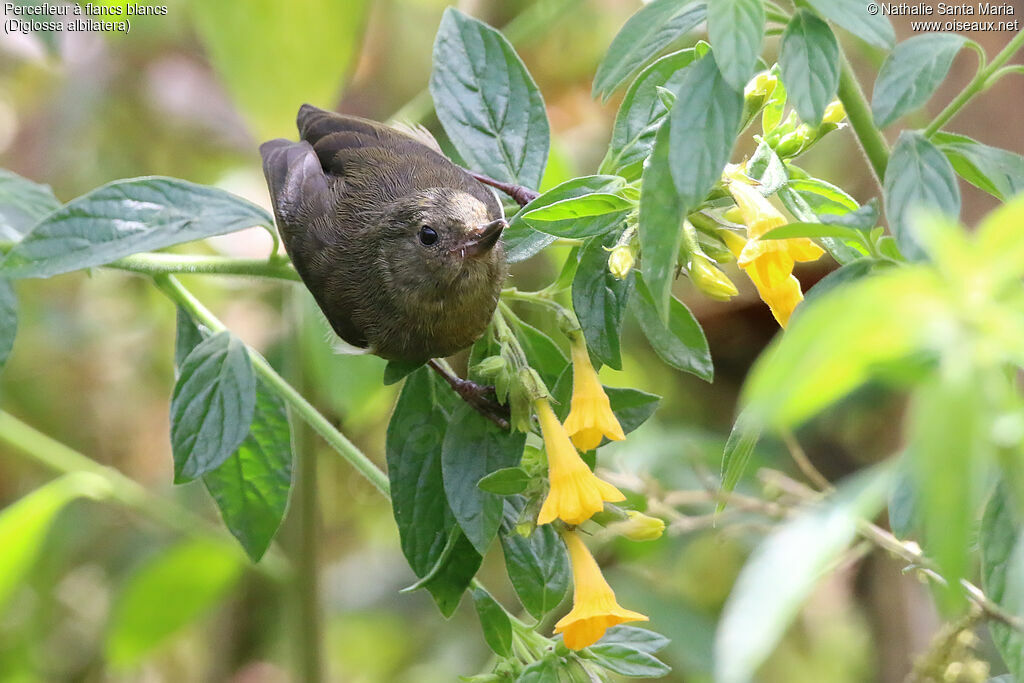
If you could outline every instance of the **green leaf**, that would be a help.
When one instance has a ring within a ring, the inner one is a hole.
[[[663,322],[667,321],[672,283],[676,275],[677,260],[682,241],[682,222],[685,215],[685,209],[676,192],[670,169],[670,121],[666,119],[658,131],[653,150],[644,169],[638,217],[639,242],[641,253],[641,268],[645,279],[649,285],[657,316]]]
[[[674,92],[683,77],[683,69],[706,52],[706,44],[701,43],[702,48],[688,48],[668,55],[658,60],[642,71],[628,88],[617,113],[608,150],[600,168],[602,173],[615,173],[628,174],[632,180],[640,176],[641,166],[653,148],[657,131],[669,110],[659,95],[658,87],[662,87]]]
[[[905,114],[918,108],[925,104],[945,78],[955,57],[967,41],[966,37],[950,33],[928,33],[907,39],[897,45],[882,64],[872,95],[872,112],[876,125],[880,128],[888,125]]]
[[[947,157],[958,175],[973,185],[1004,201],[1008,200],[1014,195],[1024,191],[1024,156],[1005,150],[985,145],[965,136],[939,131],[931,139]]]
[[[442,475],[441,453],[448,418],[436,397],[447,390],[426,368],[420,368],[407,377],[387,429],[386,452],[394,515],[399,531],[402,550],[414,573],[422,578],[434,567],[446,545],[455,522],[446,500]]]
[[[565,368],[568,362],[563,352],[549,336],[529,324],[517,319],[512,321],[518,338],[533,368],[539,373],[547,385],[552,385]]]
[[[881,49],[891,49],[895,41],[895,35],[892,25],[883,11],[871,14],[866,11],[866,4],[861,0],[808,0],[810,5],[820,14],[842,27],[858,38]]]
[[[747,378],[742,394],[742,401],[757,424],[790,429],[865,383],[881,364],[890,364],[928,350],[935,340],[930,332],[943,322],[948,314],[942,288],[934,273],[923,269],[907,267],[874,275],[848,284],[801,306],[788,328],[756,362]]]
[[[655,0],[638,10],[627,22],[615,37],[596,72],[593,84],[593,97],[602,96],[606,101],[612,93],[635,74],[651,59],[683,35],[697,28],[706,19],[706,3],[701,1],[685,2],[678,0]]]
[[[506,501],[506,527],[500,536],[507,571],[514,590],[527,611],[537,619],[541,619],[561,603],[569,587],[571,575],[565,547],[555,530],[549,525],[536,527],[528,538],[524,538],[513,529],[520,515],[523,504],[522,500],[510,499]]]
[[[18,306],[17,297],[12,283],[8,279],[0,277],[0,369],[5,365],[13,346],[17,331],[17,321]]]
[[[676,91],[677,100],[670,115],[669,148],[668,158],[672,176],[685,215],[697,207],[720,178],[735,142],[743,106],[742,89],[735,88],[724,80],[713,58],[706,56],[691,66]]]
[[[506,260],[510,263],[525,260],[556,240],[556,236],[537,231],[530,227],[523,218],[525,213],[563,200],[595,193],[615,193],[627,184],[622,177],[614,175],[594,175],[575,178],[560,184],[541,195],[522,208],[511,220],[508,227],[503,233],[502,239],[506,250]]]
[[[248,434],[239,447],[221,466],[203,475],[204,484],[218,506],[225,524],[242,545],[252,560],[257,563],[266,551],[280,526],[286,511],[291,488],[293,460],[290,429],[285,406],[281,398],[261,380],[257,378],[255,410]],[[204,338],[204,334],[184,310],[178,307],[175,350],[175,367],[177,371],[189,354]]]
[[[760,426],[742,412],[737,418],[733,426],[724,448],[721,472],[721,490],[727,493],[734,490],[748,464],[761,435]],[[717,506],[717,512],[725,509],[725,501],[720,501]]]
[[[370,1],[350,0],[340,3],[329,0],[304,0],[292,3],[281,3],[270,0],[220,0],[216,2],[191,0],[189,9],[209,58],[254,136],[260,139],[294,135],[296,110],[300,104],[308,101],[325,107],[336,103],[359,54]]]
[[[753,73],[756,60],[760,54],[765,26],[765,13],[762,0],[715,0],[708,4],[707,19],[709,39],[713,47],[713,56],[724,79],[735,89],[742,92]]]
[[[262,558],[281,525],[287,508],[292,482],[293,457],[290,428],[284,402],[271,388],[258,380],[256,388],[256,406],[249,433],[236,451],[218,468],[203,475],[204,484],[216,502],[226,526],[239,541],[251,559],[256,563]]]
[[[61,477],[38,488],[0,511],[0,563],[0,613],[13,594],[26,580],[41,552],[44,542],[58,515],[71,501],[84,496],[99,499],[109,496],[109,485],[95,474],[80,472]]]
[[[549,149],[549,127],[543,100],[534,81],[508,41],[495,29],[449,6],[444,13],[435,40],[430,88],[438,118],[459,154],[469,167],[495,179],[538,188],[544,169]]]
[[[945,357],[940,367],[940,376],[931,378],[915,390],[910,412],[907,454],[909,458],[910,472],[920,496],[918,508],[923,529],[925,551],[935,562],[949,586],[939,589],[940,602],[949,609],[963,606],[964,596],[959,581],[967,573],[972,529],[980,501],[985,468],[989,460],[988,435],[990,429],[981,413],[986,405],[982,382],[971,369],[965,356]]]
[[[850,205],[843,200],[842,205],[837,202],[841,207],[841,212],[834,213],[822,212],[818,214],[823,222],[830,225],[837,225],[855,229],[863,233],[868,233],[878,225],[879,213],[878,202],[876,198],[872,198],[869,202],[853,210],[849,210]],[[850,197],[840,190],[840,196],[848,198],[850,202],[854,202]]]
[[[981,565],[982,586],[986,596],[1006,611],[1020,618],[1024,618],[1024,536],[1019,513],[1015,512],[1013,502],[1004,483],[998,487],[991,497],[985,509],[980,531]],[[1008,683],[1024,677],[1024,635],[1007,625],[992,619],[989,625],[992,638],[1004,661],[1014,677],[1007,679]]]
[[[507,467],[492,472],[481,479],[477,484],[478,488],[489,493],[504,496],[519,494],[526,490],[532,480],[529,474],[520,467]]]
[[[615,235],[609,239],[593,238],[583,245],[579,257],[579,265],[572,283],[572,295],[573,309],[580,323],[591,357],[617,370],[621,369],[620,342],[621,327],[630,295],[634,286],[635,274],[631,271],[623,281],[616,278],[608,270],[608,253],[604,244],[614,245]]]
[[[801,9],[794,16],[783,33],[779,56],[779,62],[782,78],[786,84],[789,98],[802,121],[811,126],[818,126],[829,103],[835,98],[839,81],[839,49],[838,42],[828,25],[811,12]]]
[[[16,242],[44,217],[60,208],[61,204],[56,198],[49,186],[36,183],[5,169],[0,169],[0,239]]]
[[[861,258],[848,263],[833,271],[817,282],[806,295],[804,305],[806,306],[807,302],[815,300],[834,289],[847,283],[856,281],[867,276],[882,267],[880,261],[870,258]]]
[[[417,588],[427,588],[445,619],[451,617],[458,606],[461,598],[479,569],[482,562],[482,556],[477,552],[458,526],[454,525],[450,532],[449,541],[442,556],[424,579],[408,589]]]
[[[389,360],[384,368],[383,385],[391,385],[396,383],[403,379],[411,373],[424,365],[424,363],[415,361]]]
[[[669,639],[662,635],[653,631],[628,625],[617,625],[607,630],[597,646],[621,645],[632,649],[651,654],[658,652],[663,649],[670,643]],[[591,650],[596,646],[591,646]]]
[[[859,232],[853,229],[837,225],[818,223],[792,222],[770,230],[759,238],[763,240],[772,240],[798,238],[813,238],[832,237],[855,240],[859,240]]]
[[[73,200],[44,218],[8,254],[0,266],[3,275],[10,278],[44,277],[105,264],[134,253],[153,250],[255,226],[273,227],[273,219],[265,210],[223,190],[172,178],[143,177],[114,181]]]
[[[593,660],[601,666],[620,675],[632,678],[659,678],[668,674],[672,669],[651,654],[619,644],[605,644],[603,639],[596,644],[586,649]]]
[[[562,668],[558,661],[554,659],[546,658],[534,662],[525,668],[516,679],[517,683],[556,683],[560,681]]]
[[[911,259],[921,259],[924,253],[909,224],[914,212],[922,208],[934,208],[951,218],[958,218],[961,206],[960,193],[952,166],[940,150],[918,132],[903,130],[893,150],[885,173],[884,188],[885,206],[891,229],[904,255]]]
[[[175,465],[175,483],[184,483],[219,467],[241,444],[247,435],[254,416],[256,400],[256,380],[245,344],[225,330],[198,344],[183,361],[171,401],[171,442]]]
[[[467,538],[481,555],[485,554],[501,523],[504,505],[501,497],[478,488],[478,483],[486,476],[500,469],[517,466],[522,456],[526,435],[518,431],[503,431],[478,413],[468,404],[463,403],[453,416],[444,436],[441,459],[444,488],[451,510]]]
[[[478,586],[472,592],[477,613],[480,620],[485,640],[488,645],[494,653],[502,657],[507,657],[511,652],[513,634],[511,622],[508,615],[505,611],[486,590]]]
[[[820,504],[810,507],[788,521],[761,543],[743,568],[724,607],[715,642],[715,680],[720,683],[747,683],[774,648],[803,603],[827,569],[842,553],[855,537],[858,520],[872,518],[883,506],[891,478],[891,467],[883,465],[859,473],[842,483],[836,493]]]
[[[745,172],[747,176],[758,182],[757,189],[764,196],[770,196],[786,186],[789,180],[786,168],[777,154],[767,142],[761,141],[754,153],[746,163]]]
[[[713,377],[713,364],[705,336],[699,324],[684,304],[672,297],[667,325],[659,318],[654,301],[642,277],[637,277],[637,290],[638,296],[634,298],[635,304],[632,308],[645,335],[658,356],[669,365],[677,369],[691,373],[711,383]]]
[[[788,188],[800,195],[816,215],[843,215],[856,210],[860,207],[853,198],[839,187],[818,179],[793,179],[788,183]]]
[[[242,566],[235,551],[222,543],[204,539],[186,541],[150,559],[131,576],[123,586],[113,606],[106,641],[106,656],[115,667],[124,668],[133,666],[169,640],[179,631],[208,613],[228,593],[240,575]]]
[[[534,229],[553,235],[566,238],[583,238],[606,233],[622,223],[627,213],[635,207],[634,203],[617,195],[605,193],[595,193],[562,200],[524,213],[523,219]]]
[[[841,190],[835,196],[825,196],[818,193],[826,190],[825,186],[835,188],[820,180],[821,185],[813,192],[809,191],[810,186],[805,185],[803,193],[799,193],[788,184],[779,190],[778,195],[784,205],[799,221],[812,223],[818,221],[825,223],[831,223],[830,216],[846,215],[852,213],[849,207],[837,203],[838,198],[844,195]],[[862,257],[863,253],[836,238],[820,238],[821,243],[840,264],[845,264]],[[816,213],[806,198],[813,200],[822,213]],[[837,213],[827,213],[833,210]]]

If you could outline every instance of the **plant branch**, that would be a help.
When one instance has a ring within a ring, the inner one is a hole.
[[[781,436],[792,458],[806,477],[819,491],[832,491],[833,487],[829,481],[812,463],[801,446],[792,433],[785,431]]]
[[[103,267],[153,276],[163,274],[212,274],[260,277],[296,281],[301,281],[298,273],[285,258],[253,259],[200,255],[160,253],[138,253],[113,262]]]
[[[852,129],[869,162],[879,188],[883,189],[883,181],[889,158],[889,149],[886,140],[875,125],[869,105],[844,52],[840,49],[840,63],[841,69],[838,96],[843,105]]]
[[[275,371],[263,357],[251,347],[247,347],[256,372],[291,408],[302,419],[306,422],[333,448],[385,496],[389,496],[389,483],[387,477],[378,466],[374,463]],[[153,277],[157,287],[173,301],[186,310],[199,322],[217,333],[227,328],[172,275],[161,274]]]
[[[992,78],[1000,71],[1002,66],[1024,45],[1024,31],[1020,31],[996,56],[988,65],[978,71],[974,77],[960,93],[935,118],[924,131],[924,135],[930,138],[955,116],[969,101],[995,83],[998,78]]]

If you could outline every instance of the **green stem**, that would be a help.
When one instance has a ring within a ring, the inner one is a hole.
[[[272,368],[260,354],[249,347],[249,353],[256,372],[285,402],[331,446],[384,495],[389,497],[389,484],[386,474],[363,453]],[[153,277],[157,287],[176,303],[187,311],[199,322],[217,333],[227,328],[172,275],[161,274]]]
[[[947,123],[975,96],[979,94],[992,85],[997,79],[990,80],[1000,69],[1024,44],[1024,31],[1020,31],[996,56],[990,64],[980,69],[964,89],[935,118],[924,131],[925,137],[931,137]]]
[[[232,258],[215,256],[157,253],[140,253],[117,260],[104,267],[148,275],[173,274],[209,274],[232,275],[273,278],[294,281],[301,281],[299,275],[287,260],[279,258],[261,259]]]
[[[889,150],[887,142],[874,123],[870,108],[845,53],[840,50],[840,61],[841,69],[838,96],[844,107],[852,129],[869,162],[879,188],[882,189],[885,172],[889,158]]]
[[[0,410],[0,441],[32,460],[59,474],[89,473],[102,479],[109,488],[112,500],[143,515],[151,520],[185,535],[210,537],[229,542],[223,530],[175,502],[155,496],[142,485],[113,468],[100,464],[83,454],[39,431],[5,411]],[[256,570],[277,579],[287,574],[287,563],[272,547],[260,564],[253,566]],[[232,541],[230,546],[238,548]]]

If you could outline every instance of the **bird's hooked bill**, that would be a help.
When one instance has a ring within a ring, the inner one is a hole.
[[[477,257],[488,253],[496,244],[502,232],[508,225],[506,219],[498,219],[481,226],[464,242],[455,249],[465,256]]]

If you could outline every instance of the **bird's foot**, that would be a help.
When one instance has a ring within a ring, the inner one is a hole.
[[[508,431],[510,427],[509,421],[510,413],[508,406],[499,403],[493,386],[481,385],[473,381],[460,378],[435,359],[431,359],[427,364],[442,376],[451,387],[462,399],[479,413],[503,430]]]
[[[467,172],[479,182],[491,186],[508,195],[521,206],[524,206],[534,199],[538,197],[539,193],[524,186],[499,181],[470,170]]]

